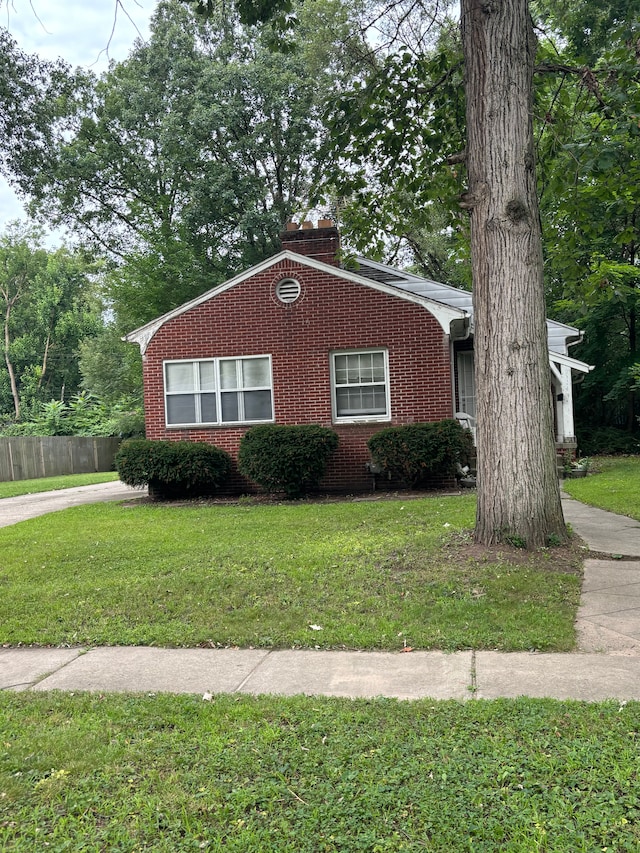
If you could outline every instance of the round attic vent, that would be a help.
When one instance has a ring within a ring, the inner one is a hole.
[[[292,278],[285,278],[278,282],[276,286],[276,295],[281,302],[288,304],[295,302],[301,294],[301,287],[298,281]]]

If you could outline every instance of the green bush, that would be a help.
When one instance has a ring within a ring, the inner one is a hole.
[[[115,466],[121,480],[132,487],[148,485],[150,496],[160,498],[182,497],[212,494],[223,484],[231,468],[231,458],[224,450],[205,443],[161,441],[154,441],[137,439],[123,442],[115,458]]]
[[[640,435],[612,427],[603,427],[590,429],[578,429],[577,434],[579,453],[584,456],[603,455],[636,454],[640,453]]]
[[[314,425],[281,426],[269,424],[253,427],[246,432],[241,441],[238,458],[238,468],[244,476],[271,492],[284,491],[289,498],[296,498],[317,487],[325,471],[329,456],[338,447],[338,436],[332,429]]]
[[[414,424],[383,429],[369,439],[368,446],[374,463],[393,477],[402,481],[410,487],[420,486],[430,479],[455,475],[458,465],[467,465],[474,454],[473,438],[470,432],[453,419],[448,419],[437,422]]]

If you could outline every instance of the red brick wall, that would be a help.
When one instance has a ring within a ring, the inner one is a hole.
[[[144,358],[144,380],[147,438],[154,439],[209,441],[235,455],[245,427],[211,427],[191,429],[167,429],[164,422],[163,360],[271,354],[272,359],[275,420],[281,424],[313,423],[335,428],[340,437],[340,447],[330,462],[322,487],[327,490],[359,490],[371,487],[371,477],[366,470],[368,437],[386,426],[437,420],[453,416],[449,343],[437,320],[421,306],[286,260],[164,324],[151,340]],[[332,424],[329,354],[332,350],[373,348],[386,346],[389,355],[391,422],[380,424]],[[284,277],[295,277],[303,289],[297,302],[284,306],[275,295],[275,285]],[[248,489],[237,474],[235,488]]]

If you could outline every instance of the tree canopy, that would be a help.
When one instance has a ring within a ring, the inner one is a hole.
[[[62,60],[51,62],[24,52],[6,29],[0,27],[0,171],[23,196],[32,193],[34,178],[49,165],[53,148],[67,129],[70,115],[74,112],[76,99],[81,91],[83,77],[82,73],[73,73],[67,63]]]
[[[625,2],[562,5],[554,1],[541,4],[543,21],[551,28],[541,46],[541,69],[549,69],[539,79],[539,148],[542,165],[541,196],[545,237],[547,287],[551,307],[560,319],[585,327],[585,342],[576,353],[597,367],[581,384],[576,404],[579,417],[584,425],[608,424],[636,430],[639,409],[629,368],[639,360],[637,320],[640,273],[638,250],[640,231],[640,167],[637,154],[640,143],[640,2]]]
[[[154,14],[148,43],[137,42],[130,56],[87,89],[74,133],[59,145],[52,166],[31,178],[31,191],[39,211],[48,221],[68,226],[113,260],[111,299],[122,323],[137,325],[202,292],[228,276],[278,250],[278,234],[292,214],[308,205],[311,176],[323,134],[322,109],[341,62],[338,49],[318,39],[324,22],[318,12],[310,13],[291,50],[273,52],[262,33],[241,26],[228,12],[205,21],[175,0],[161,0]],[[326,4],[324,34],[328,33],[326,17],[344,28],[340,3]]]

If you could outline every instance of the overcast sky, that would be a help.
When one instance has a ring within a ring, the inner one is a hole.
[[[116,61],[125,59],[137,37],[147,38],[150,18],[157,0],[112,0],[0,0],[0,26],[7,28],[25,52],[36,53],[47,59],[62,58],[75,67],[79,65],[91,68],[98,73],[106,69],[110,58]],[[4,180],[0,179],[0,231],[4,230],[8,220],[25,217],[22,206]]]

